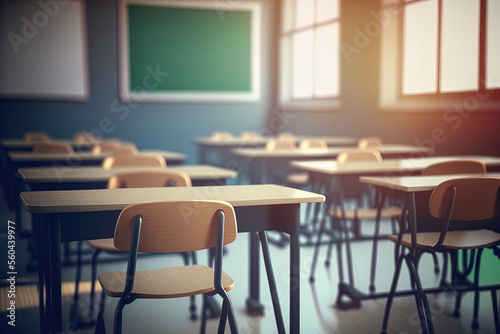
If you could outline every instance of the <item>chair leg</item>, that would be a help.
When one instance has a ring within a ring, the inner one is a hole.
[[[491,290],[492,307],[494,315],[495,331],[496,333],[500,333],[500,329],[499,310],[499,306],[497,302],[497,291],[495,290]]]
[[[101,294],[101,297],[99,306],[99,310],[96,322],[95,333],[96,334],[105,334],[105,330],[104,319],[103,315],[105,306],[105,298],[106,296],[104,290],[103,290]]]
[[[318,234],[316,244],[314,250],[313,256],[310,273],[309,278],[309,282],[312,283],[315,281],[315,276],[314,278],[319,251],[319,250],[321,243],[321,239],[324,231],[324,227],[326,223],[326,217],[323,217]]]
[[[235,317],[234,312],[231,301],[226,291],[224,290],[218,294],[222,295],[223,301],[223,308],[221,314],[221,323],[222,321],[222,316],[224,313],[224,328],[225,326],[226,317],[228,318],[230,329],[232,334],[238,334],[239,332]],[[219,329],[220,331],[220,327],[219,325]],[[224,331],[223,329],[222,334]]]
[[[91,288],[89,302],[89,319],[93,319],[94,317],[94,309],[95,289],[95,282],[97,278],[97,260],[98,256],[101,252],[101,250],[97,249],[95,249],[92,256],[91,271]]]
[[[416,267],[410,258],[406,257],[407,266],[408,266],[412,283],[412,287],[415,292],[415,298],[417,303],[417,307],[419,314],[422,332],[422,333],[426,333],[433,334],[434,332],[431,313],[427,298],[425,293],[424,293]]]
[[[457,285],[458,283],[459,278],[458,267],[458,254],[456,250],[452,250],[454,251],[449,252],[450,256],[451,273],[451,277],[452,285]],[[460,317],[461,315],[460,311],[461,303],[462,293],[460,290],[456,290],[455,305],[453,313],[453,317]]]
[[[479,309],[480,293],[478,289],[479,281],[480,262],[481,256],[483,249],[478,249],[476,255],[475,265],[474,282],[474,300],[473,319],[471,324],[471,328],[473,329],[477,329],[479,328],[478,317]]]
[[[275,315],[275,320],[277,325],[278,333],[285,333],[285,329],[283,319],[278,293],[271,261],[267,236],[265,231],[259,231],[259,236],[261,243],[263,256],[265,264],[268,281],[269,286]]]
[[[218,334],[223,334],[225,330],[226,323],[227,317],[227,305],[225,300],[224,299],[222,306],[219,323],[218,330]]]
[[[128,295],[130,296],[122,297],[118,302],[115,311],[114,321],[113,334],[121,334],[122,330],[122,313],[124,306],[131,303],[136,299],[136,295]]]
[[[388,325],[390,313],[394,297],[398,283],[401,270],[402,264],[404,257],[404,255],[400,255],[396,262],[395,269],[393,276],[393,278],[390,289],[387,299],[384,313],[382,325],[381,334],[386,334],[387,332]]]
[[[203,294],[202,297],[201,319],[200,330],[200,334],[205,334],[206,330],[207,318],[207,298],[208,298],[206,294]]]

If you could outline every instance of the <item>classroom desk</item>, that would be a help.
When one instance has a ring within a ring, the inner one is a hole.
[[[178,187],[158,188],[134,188],[64,191],[21,192],[21,200],[26,210],[32,214],[35,230],[36,245],[39,258],[40,326],[40,333],[61,332],[62,328],[61,301],[61,241],[73,241],[112,237],[116,220],[121,210],[130,204],[154,201],[171,201],[201,199],[207,199],[228,201],[234,206],[238,222],[238,231],[243,232],[254,232],[270,230],[278,230],[290,234],[290,279],[289,283],[290,297],[290,333],[300,333],[300,248],[299,243],[300,203],[324,202],[325,196],[313,193],[276,185],[248,185],[244,186]],[[256,234],[252,233],[250,244],[250,288],[247,306],[259,304],[259,274],[258,245],[255,244]]]
[[[192,140],[198,147],[198,163],[205,163],[216,164],[223,167],[230,168],[232,167],[226,164],[231,161],[232,153],[232,149],[243,148],[264,148],[268,141],[274,139],[273,137],[260,138],[249,140],[236,137],[231,139],[221,140],[215,140],[208,137],[197,137]],[[293,140],[297,143],[305,139],[315,139],[324,140],[328,146],[345,146],[352,145],[351,148],[354,148],[357,143],[357,139],[352,137],[324,136],[294,136]]]
[[[326,149],[299,149],[267,150],[263,148],[258,148],[254,149],[248,148],[234,149],[233,152],[240,160],[244,165],[245,161],[249,165],[250,181],[252,184],[273,182],[269,178],[268,170],[283,170],[290,166],[290,161],[295,160],[328,159],[333,159],[343,152],[355,150],[353,147],[330,147]],[[424,156],[430,153],[428,149],[420,147],[408,145],[388,144],[380,147],[372,148],[379,151],[384,158],[395,157]]]
[[[83,167],[70,167],[66,169],[60,170],[50,167],[42,167],[20,168],[18,171],[22,181],[29,185],[30,189],[34,191],[47,190],[65,190],[88,189],[100,189],[105,188],[108,180],[115,174],[126,172],[151,171],[158,171],[158,168],[131,167],[125,167],[106,169],[96,166],[85,166]],[[224,185],[227,179],[237,177],[237,172],[230,170],[208,165],[180,165],[165,168],[169,170],[185,172],[191,179],[193,186]]]
[[[468,178],[491,177],[500,178],[500,173],[489,173],[487,174],[471,174],[451,175],[429,176],[421,176],[393,177],[389,176],[381,177],[360,177],[360,182],[372,185],[380,189],[389,189],[401,192],[406,196],[406,205],[408,209],[408,229],[411,234],[412,246],[409,251],[412,263],[418,268],[417,261],[415,243],[416,245],[416,236],[419,226],[418,217],[425,213],[426,216],[431,217],[428,213],[428,202],[418,207],[416,199],[416,194],[427,192],[431,192],[436,186],[445,181],[458,178]],[[484,290],[498,289],[498,285],[492,285],[488,286],[480,286],[479,289]],[[424,293],[430,293],[442,291],[440,288],[433,288],[429,289],[424,289]],[[397,291],[395,295],[409,294],[406,292]],[[377,294],[382,297],[387,297],[387,294]],[[474,286],[465,290],[473,290]],[[481,228],[477,222],[475,225],[479,228]],[[410,293],[413,294],[412,290]]]
[[[369,175],[401,176],[418,174],[428,166],[435,163],[459,159],[473,159],[483,161],[487,166],[489,172],[500,171],[500,157],[482,156],[470,156],[427,157],[406,159],[387,159],[380,162],[356,162],[340,164],[333,160],[317,161],[292,161],[291,165],[297,169],[309,172],[313,186],[312,191],[321,193],[335,185],[335,193],[325,193],[327,200],[323,205],[323,210],[319,213],[320,208],[316,208],[315,217],[323,216],[319,231],[323,230],[327,210],[335,204],[342,207],[344,197],[342,183],[343,178],[359,177]],[[346,308],[359,306],[359,300],[367,298],[355,288],[353,270],[347,261],[347,270],[349,278],[349,283],[344,282],[344,271],[341,260],[338,262],[339,286],[337,304]],[[377,251],[377,244],[378,234],[375,233],[372,250],[372,260],[369,290],[374,293],[375,289],[374,285]],[[347,238],[345,244],[348,259],[350,256],[350,244]],[[385,192],[380,192],[383,194],[379,200],[383,202]],[[353,301],[344,302],[346,296]],[[418,183],[423,177],[419,177],[414,180]],[[376,221],[376,231],[380,222]],[[368,296],[379,297],[375,293]],[[335,183],[336,178],[342,181]]]

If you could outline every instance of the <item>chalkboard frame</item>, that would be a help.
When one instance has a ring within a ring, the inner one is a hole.
[[[119,0],[118,5],[119,63],[119,96],[122,101],[138,103],[143,102],[247,102],[256,102],[260,100],[260,76],[261,66],[260,62],[261,52],[261,3],[249,1],[203,1],[199,0],[191,1],[159,0]],[[156,90],[152,91],[138,87],[134,90],[131,89],[131,62],[129,50],[130,27],[128,13],[128,8],[132,5],[142,5],[164,7],[171,7],[194,10],[198,9],[211,10],[223,21],[225,12],[242,11],[250,14],[250,86],[248,90],[238,91],[210,90],[204,91],[186,89],[181,91]]]

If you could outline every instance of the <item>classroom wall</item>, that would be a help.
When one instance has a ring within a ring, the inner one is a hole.
[[[434,149],[434,154],[483,154],[500,155],[500,112],[487,112],[475,111],[455,129],[443,120],[443,111],[402,113],[382,111],[378,109],[378,90],[379,74],[379,36],[371,38],[369,44],[349,59],[342,57],[341,93],[343,106],[340,110],[325,112],[285,112],[277,103],[276,90],[278,61],[279,1],[261,1],[263,6],[262,49],[262,101],[254,103],[141,103],[136,106],[126,106],[131,112],[122,120],[115,111],[118,98],[118,90],[116,1],[87,0],[90,79],[90,98],[88,102],[77,102],[0,100],[0,138],[18,137],[26,130],[46,130],[54,137],[69,137],[76,131],[100,129],[103,121],[109,119],[111,131],[105,135],[133,141],[142,149],[165,149],[185,152],[188,156],[188,163],[197,163],[197,148],[191,141],[191,137],[207,135],[216,130],[227,130],[236,134],[247,129],[265,133],[289,130],[300,134],[341,135],[358,137],[376,135],[381,136],[386,142],[427,145]],[[342,41],[352,44],[356,36],[356,29],[363,29],[373,18],[371,11],[379,11],[378,1],[368,0],[343,0],[342,5]],[[442,128],[446,135],[446,139],[438,143],[432,139],[432,130]],[[27,15],[32,13],[33,8],[26,7]],[[17,2],[21,7],[25,0]],[[33,7],[38,3],[31,1]]]
[[[90,69],[90,99],[86,102],[67,102],[32,100],[0,100],[0,138],[21,137],[24,131],[46,130],[54,137],[67,138],[77,131],[92,131],[104,129],[107,137],[117,137],[135,142],[140,149],[163,149],[182,152],[188,155],[187,163],[197,163],[197,148],[190,140],[196,136],[207,136],[215,130],[225,130],[238,134],[246,130],[261,131],[266,128],[266,117],[272,91],[269,86],[270,78],[269,61],[272,48],[269,29],[274,11],[274,4],[268,1],[261,1],[263,9],[262,22],[262,101],[242,103],[138,103],[137,106],[118,103],[117,5],[115,1],[87,0],[89,65]],[[36,1],[17,1],[20,9],[19,25],[21,30],[22,16],[31,17],[39,8]],[[124,117],[123,106],[129,110],[128,116]],[[6,1],[1,1],[0,6],[5,5]]]
[[[412,144],[420,144],[435,148],[434,154],[439,155],[462,154],[483,154],[500,155],[500,108],[495,112],[473,111],[467,118],[463,117],[448,123],[443,120],[443,111],[401,112],[391,112],[378,110],[378,99],[379,76],[384,74],[379,72],[379,45],[380,39],[378,34],[368,38],[367,46],[363,46],[358,53],[354,53],[349,57],[341,56],[341,85],[342,107],[339,111],[323,112],[294,112],[287,125],[287,129],[293,132],[306,131],[310,133],[356,136],[375,135],[382,137],[385,142]],[[378,1],[368,0],[344,0],[342,4],[342,12],[341,41],[354,46],[360,30],[364,31],[368,23],[375,21],[372,13],[380,10]],[[437,128],[441,128],[446,137],[437,141],[432,139],[432,132]]]

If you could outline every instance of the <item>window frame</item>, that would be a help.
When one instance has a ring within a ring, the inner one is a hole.
[[[341,33],[341,1],[338,0],[338,11],[339,15],[335,18],[317,22],[315,18],[313,23],[306,26],[297,27],[293,26],[286,29],[284,22],[294,22],[295,18],[295,7],[298,0],[282,0],[280,11],[281,24],[279,26],[279,33],[278,37],[279,43],[279,50],[278,54],[279,60],[278,100],[281,107],[285,108],[290,111],[312,111],[327,112],[340,110],[341,104],[341,59],[340,55]],[[337,22],[338,28],[338,57],[338,72],[337,76],[338,84],[338,95],[321,97],[314,96],[309,98],[293,98],[293,36],[298,33],[312,29],[314,33],[319,28],[332,24]],[[315,8],[314,12],[316,13],[317,0],[314,0]],[[291,5],[286,3],[291,1]]]
[[[440,82],[441,42],[441,16],[442,0],[438,0],[438,33],[436,81],[437,93],[409,94],[403,94],[403,65],[404,11],[405,6],[427,0],[381,0],[380,13],[389,13],[390,18],[382,30],[381,39],[381,47],[379,91],[379,108],[384,111],[443,111],[456,108],[458,104],[469,107],[469,109],[488,111],[500,111],[500,89],[486,89],[486,24],[486,4],[487,0],[480,0],[479,54],[478,61],[479,71],[478,76],[479,81],[477,90],[454,92],[441,92]]]

